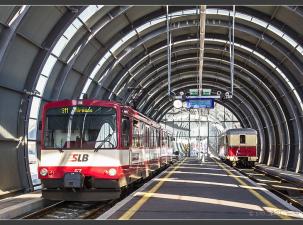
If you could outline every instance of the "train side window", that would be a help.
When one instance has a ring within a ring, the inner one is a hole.
[[[140,143],[139,138],[140,138],[139,133],[139,122],[137,120],[133,120],[133,129],[132,146],[135,147],[140,147]]]
[[[160,135],[161,137],[160,133],[161,135],[160,130],[158,130],[157,137],[158,144],[157,142],[158,146],[156,147],[160,148],[161,146],[161,142]]]
[[[244,138],[247,136],[243,135],[240,135],[240,144],[245,144],[246,143],[246,139]]]
[[[130,121],[128,117],[123,117],[122,120],[122,146],[125,147],[129,147],[130,145]]]

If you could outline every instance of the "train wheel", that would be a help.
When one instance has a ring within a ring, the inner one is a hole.
[[[235,161],[233,161],[232,164],[233,167],[236,167],[237,166],[237,162]]]

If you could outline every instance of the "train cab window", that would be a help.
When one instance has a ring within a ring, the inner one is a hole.
[[[240,135],[240,144],[245,144],[246,142],[246,138],[245,137],[247,136],[243,135]]]
[[[122,146],[125,147],[129,147],[130,145],[130,121],[128,117],[123,117],[122,120],[122,129],[121,133],[122,141]]]

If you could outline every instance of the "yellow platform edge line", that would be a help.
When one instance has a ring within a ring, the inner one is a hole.
[[[268,207],[279,209],[279,208],[272,203],[263,196],[260,194],[255,190],[251,189],[247,189],[247,190],[264,204]],[[213,160],[224,170],[230,175],[234,175],[232,177],[239,183],[244,186],[249,186],[249,185],[239,178],[234,176],[236,175],[230,171],[223,165],[215,159]],[[283,219],[291,219],[290,217],[283,215],[278,215],[280,214],[276,215]]]
[[[185,159],[183,160],[171,170],[169,172],[166,176],[163,177],[164,179],[160,181],[151,189],[145,194],[128,210],[118,219],[121,220],[128,220],[132,218],[134,214],[138,211],[149,198],[153,196],[151,195],[156,192],[162,186],[165,181],[165,178],[169,178],[173,173],[173,172],[179,168],[179,166],[187,159]]]

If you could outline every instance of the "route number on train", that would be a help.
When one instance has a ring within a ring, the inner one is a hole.
[[[62,115],[63,114],[68,114],[69,112],[69,108],[67,107],[63,107],[65,108],[61,108]]]

